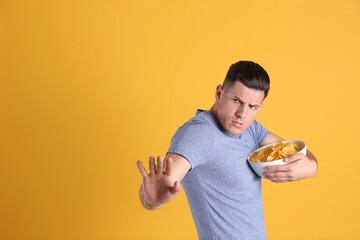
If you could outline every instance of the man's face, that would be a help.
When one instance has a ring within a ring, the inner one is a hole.
[[[236,81],[233,85],[226,90],[224,90],[223,86],[219,85],[216,91],[216,100],[213,112],[225,130],[229,133],[235,135],[239,135],[244,131],[251,125],[257,114],[262,107],[263,106],[262,101],[264,97],[264,91],[252,89],[247,87],[242,83],[240,81]]]

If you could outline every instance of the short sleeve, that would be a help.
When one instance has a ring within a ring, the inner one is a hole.
[[[249,130],[254,140],[257,145],[257,149],[263,141],[267,135],[269,131],[263,127],[260,123],[255,120],[254,120],[250,127],[249,126]]]
[[[175,153],[180,155],[186,158],[190,163],[192,169],[200,165],[204,164],[207,158],[207,150],[211,148],[213,143],[213,135],[212,128],[207,123],[198,121],[193,121],[186,123],[177,130],[175,134],[172,138],[168,153]]]

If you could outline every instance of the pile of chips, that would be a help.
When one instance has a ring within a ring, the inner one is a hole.
[[[285,143],[283,143],[280,141],[275,143],[271,146],[267,148],[263,149],[261,149],[258,153],[254,153],[250,155],[250,161],[255,162],[266,162],[273,161],[285,158],[299,152],[298,146],[295,144],[289,142]]]

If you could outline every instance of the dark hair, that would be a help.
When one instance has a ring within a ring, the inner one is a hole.
[[[258,64],[251,61],[239,61],[239,62],[232,64],[229,69],[223,84],[225,91],[233,85],[237,81],[239,81],[245,85],[246,87],[258,90],[264,90],[264,100],[268,94],[270,87],[270,80],[268,75],[266,71]]]

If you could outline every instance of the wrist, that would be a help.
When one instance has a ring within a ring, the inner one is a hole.
[[[146,199],[146,197],[143,202],[142,201],[144,208],[145,208],[149,210],[155,210],[160,208],[164,205],[162,204],[158,205],[149,203]]]

